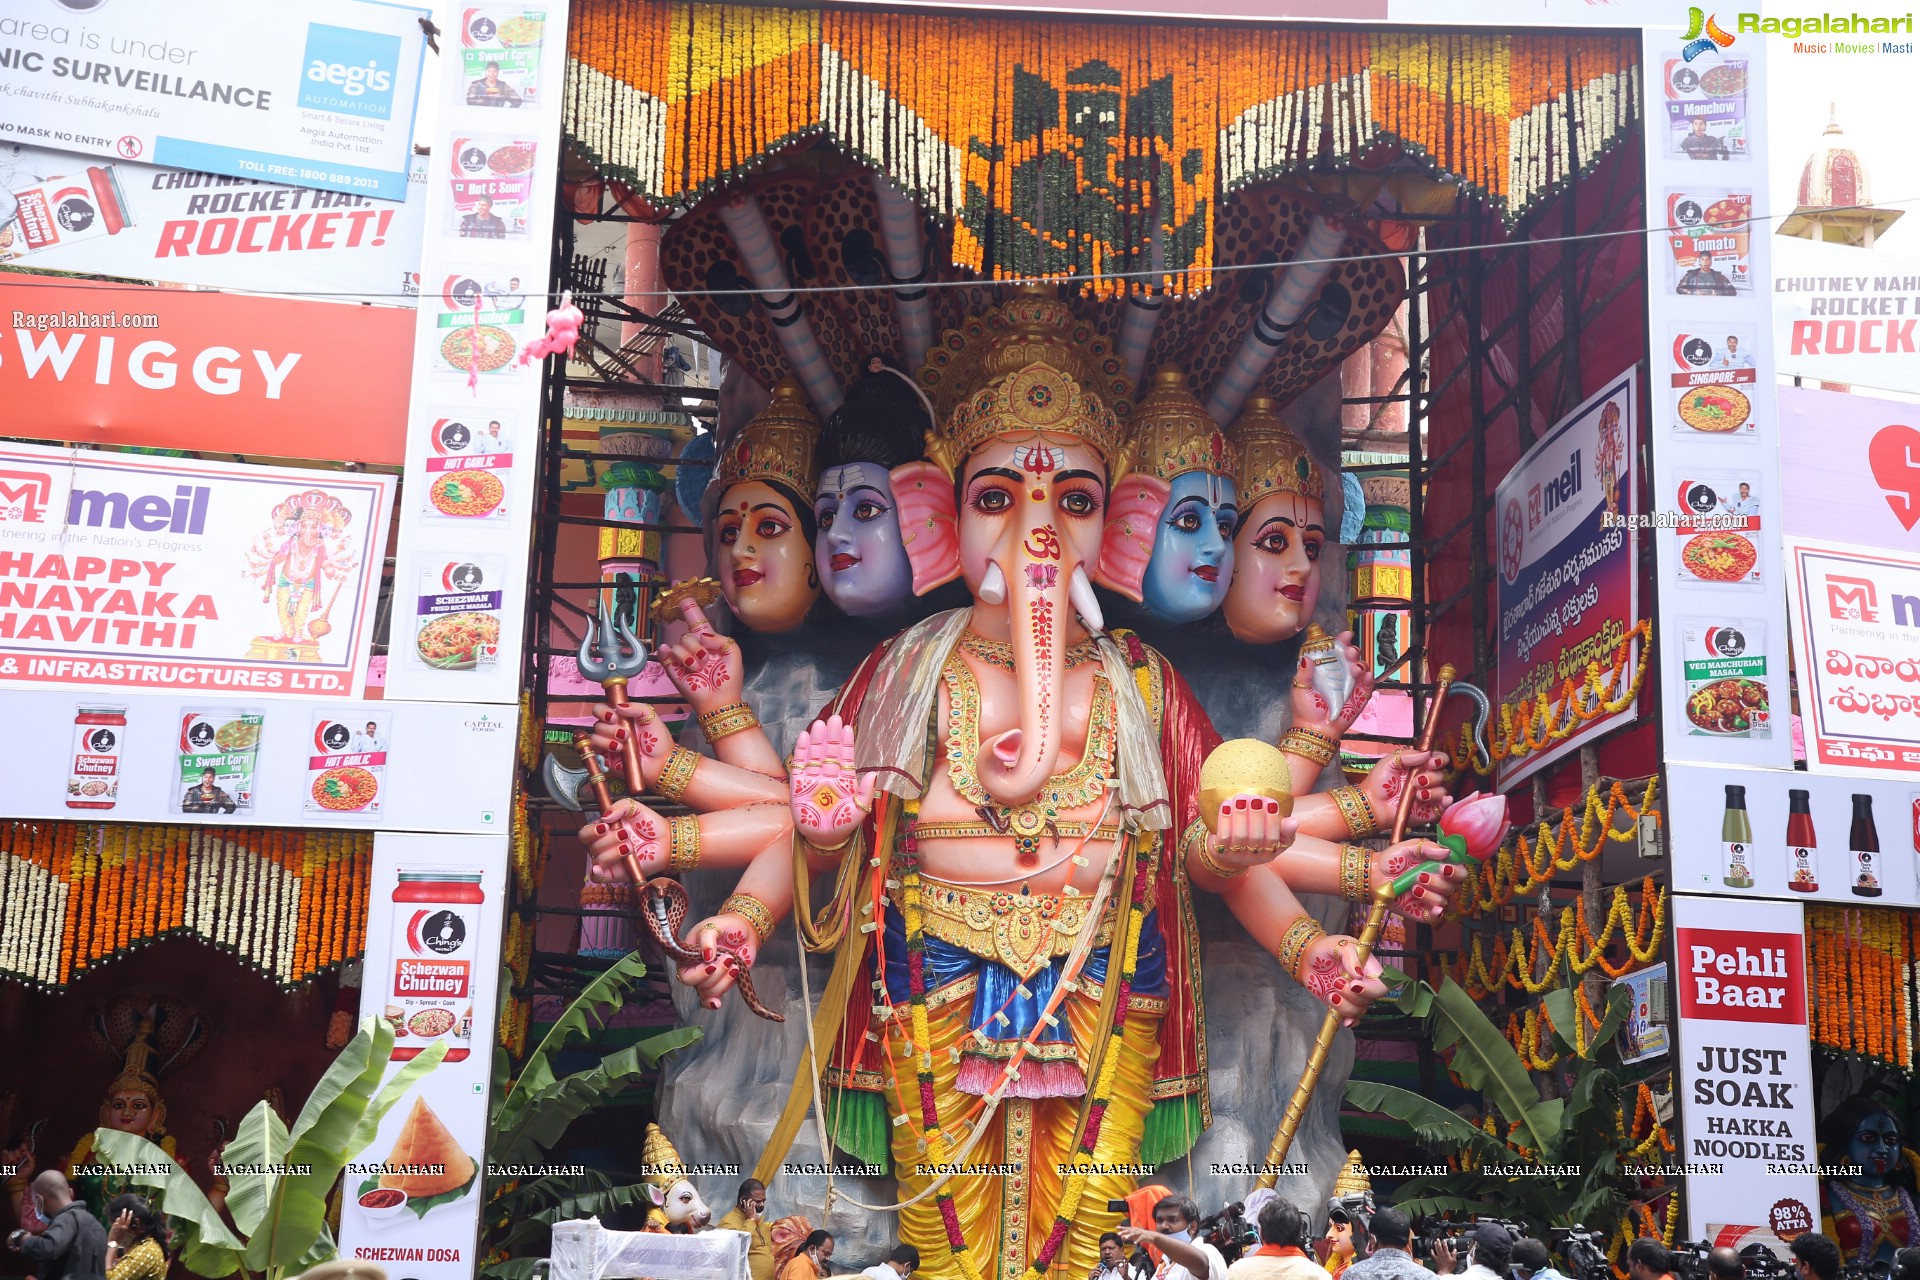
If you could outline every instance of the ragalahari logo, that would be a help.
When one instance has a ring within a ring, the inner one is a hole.
[[[1877,622],[1877,596],[1874,582],[1868,579],[1830,574],[1826,577],[1828,609],[1831,619],[1872,623]]]
[[[1730,47],[1736,38],[1717,25],[1715,15],[1708,14],[1699,7],[1690,7],[1688,25],[1682,38],[1687,42],[1682,50],[1682,58],[1689,63],[1700,55],[1716,48],[1723,49]]]
[[[0,470],[0,522],[40,523],[44,521],[51,490],[51,477],[43,472],[31,472]]]

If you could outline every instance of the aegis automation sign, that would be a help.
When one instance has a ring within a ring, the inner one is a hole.
[[[362,684],[394,482],[384,476],[213,464],[190,460],[13,445],[0,447],[0,685],[49,683],[128,689],[234,690],[281,695],[357,696]]]

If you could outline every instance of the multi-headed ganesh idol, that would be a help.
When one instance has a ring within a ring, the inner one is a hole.
[[[1353,938],[1324,933],[1295,893],[1343,893],[1354,901],[1438,847],[1410,840],[1379,852],[1302,833],[1283,778],[1203,790],[1201,768],[1221,741],[1185,682],[1161,654],[1103,624],[1093,584],[1138,599],[1169,483],[1128,467],[1117,409],[1127,390],[1110,358],[1050,290],[1025,290],[944,340],[920,375],[940,423],[923,473],[894,483],[918,590],[963,578],[974,603],[922,620],[873,652],[796,744],[784,786],[810,875],[835,874],[835,904],[812,919],[874,922],[814,943],[837,949],[835,972],[855,975],[814,1025],[830,1049],[823,1117],[840,1148],[889,1158],[899,1187],[900,1240],[919,1249],[927,1275],[954,1279],[1091,1270],[1100,1235],[1122,1221],[1107,1205],[1136,1190],[1129,1167],[1183,1156],[1209,1123],[1203,1050],[1206,1032],[1192,894],[1216,893],[1281,967],[1329,1007],[1353,1019],[1384,991],[1375,961],[1359,962]],[[785,849],[750,854],[751,834],[722,833],[705,819],[684,865],[746,865],[737,893],[688,935],[714,959],[679,971],[707,1002],[716,1002],[805,890]],[[653,833],[651,865],[662,864],[657,817],[627,802],[584,834],[606,869]],[[692,691],[701,718],[727,719],[719,747],[762,737],[738,699],[738,667]],[[767,795],[765,773],[695,757],[675,793]],[[1437,918],[1461,878],[1437,867],[1398,904],[1414,919]],[[1346,819],[1329,800],[1313,822],[1340,828]],[[707,652],[738,660],[726,641],[709,637]]]

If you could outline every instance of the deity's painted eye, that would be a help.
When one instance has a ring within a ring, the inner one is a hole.
[[[1183,506],[1174,513],[1169,522],[1174,529],[1190,534],[1199,531],[1203,523],[1199,507],[1190,504]]]
[[[768,516],[761,519],[756,528],[755,533],[762,539],[771,540],[780,537],[792,527],[776,517]]]
[[[816,522],[819,529],[823,531],[831,529],[838,509],[837,505],[827,504],[816,509]]]
[[[1304,551],[1309,561],[1317,561],[1320,557],[1323,543],[1317,538],[1308,538],[1304,544]]]
[[[1259,538],[1254,544],[1256,548],[1268,554],[1277,555],[1283,554],[1292,544],[1285,529],[1277,529]]]
[[[731,546],[737,543],[742,528],[736,523],[723,524],[719,532],[718,539],[721,545]]]
[[[878,519],[887,514],[889,508],[878,502],[868,499],[864,499],[857,503],[853,511],[853,515],[856,520],[863,523]]]
[[[1060,507],[1066,514],[1074,516],[1086,516],[1095,513],[1099,507],[1098,498],[1092,493],[1085,490],[1071,490],[1061,495]]]
[[[995,487],[988,487],[976,491],[971,500],[971,506],[976,510],[986,514],[1002,514],[1010,510],[1013,505],[1012,495],[1004,489]]]

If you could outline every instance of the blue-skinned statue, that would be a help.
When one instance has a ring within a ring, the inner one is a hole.
[[[1151,556],[1142,587],[1142,604],[1153,617],[1172,624],[1198,621],[1217,610],[1225,598],[1233,576],[1233,536],[1237,515],[1234,449],[1188,388],[1186,376],[1170,365],[1156,372],[1136,411],[1131,453],[1135,470],[1166,480],[1172,492],[1157,525]]]
[[[826,424],[818,448],[820,475],[815,494],[815,560],[826,596],[843,612],[852,617],[876,617],[892,613],[913,600],[913,573],[904,543],[891,478],[894,469],[919,459],[932,419],[921,393],[904,376],[875,360]]]
[[[1841,1105],[1823,1126],[1823,1165],[1845,1169],[1843,1175],[1827,1178],[1822,1185],[1823,1232],[1839,1244],[1844,1260],[1866,1267],[1877,1261],[1890,1262],[1896,1250],[1920,1242],[1914,1197],[1915,1171],[1911,1154],[1905,1147],[1905,1126],[1884,1102],[1871,1097],[1856,1097]]]

